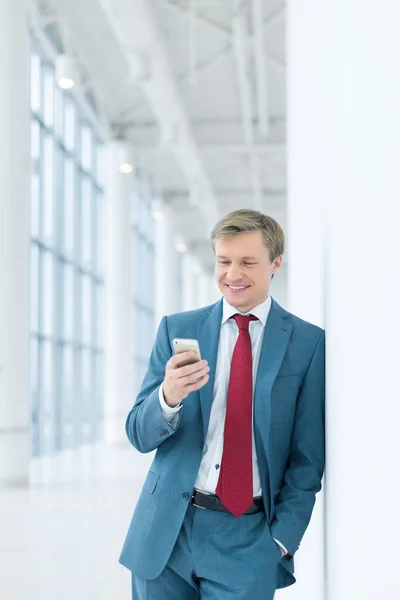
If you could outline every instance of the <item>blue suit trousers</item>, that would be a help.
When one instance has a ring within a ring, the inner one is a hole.
[[[278,567],[281,557],[280,549],[273,539],[263,511],[252,515],[243,515],[237,519],[231,514],[199,508],[189,504],[181,530],[166,567],[156,579],[144,579],[132,573],[132,600],[206,600],[272,600],[276,589]]]

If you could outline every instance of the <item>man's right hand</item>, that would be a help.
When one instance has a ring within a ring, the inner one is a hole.
[[[173,407],[178,404],[192,392],[200,389],[208,382],[209,378],[208,373],[210,369],[206,360],[202,360],[190,365],[179,367],[180,363],[186,360],[195,357],[196,353],[192,351],[188,351],[173,356],[166,365],[165,376],[163,387],[164,399],[169,406]],[[196,382],[200,377],[201,379]]]

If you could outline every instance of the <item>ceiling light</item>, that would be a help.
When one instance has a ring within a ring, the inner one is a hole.
[[[164,207],[162,202],[160,198],[156,197],[152,199],[152,213],[153,219],[157,221],[161,221],[164,217]]]
[[[187,249],[187,247],[185,243],[183,242],[181,242],[176,244],[176,250],[180,253],[185,253]]]
[[[123,163],[121,163],[119,167],[119,171],[123,174],[129,174],[133,172],[133,166],[131,163],[125,162]]]
[[[123,140],[118,140],[117,153],[117,163],[120,173],[125,174],[131,174],[134,169],[133,163],[131,157],[131,150],[129,144]]]
[[[187,251],[187,246],[182,237],[178,235],[176,238],[175,243],[175,247],[178,253],[183,253]]]
[[[77,69],[75,61],[72,57],[66,54],[61,54],[56,57],[56,79],[58,86],[62,89],[67,90],[71,89],[76,86],[77,76]]]

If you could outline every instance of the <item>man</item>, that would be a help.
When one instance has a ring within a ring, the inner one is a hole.
[[[133,600],[271,600],[277,588],[295,583],[293,558],[308,525],[324,469],[325,338],[323,330],[287,312],[269,294],[270,282],[281,266],[285,235],[276,221],[256,211],[241,210],[229,214],[216,225],[212,233],[212,243],[216,258],[216,278],[224,298],[213,306],[162,318],[140,394],[126,421],[127,436],[135,448],[142,452],[157,450],[136,508],[120,559],[132,573]],[[188,355],[171,356],[173,338],[196,338],[199,342],[203,360],[195,364],[178,367]]]

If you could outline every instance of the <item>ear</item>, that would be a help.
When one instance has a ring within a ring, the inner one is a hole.
[[[274,260],[273,265],[274,270],[273,271],[274,274],[279,270],[281,266],[283,261],[283,257],[281,255]],[[272,276],[273,278],[273,275]]]

